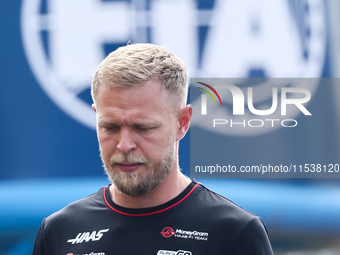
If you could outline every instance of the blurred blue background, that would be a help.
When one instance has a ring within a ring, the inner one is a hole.
[[[21,254],[31,254],[36,233],[43,218],[71,202],[97,191],[100,187],[108,184],[99,156],[98,144],[95,131],[95,115],[91,108],[90,82],[97,65],[111,51],[128,42],[150,42],[168,47],[186,63],[191,77],[216,77],[335,78],[340,77],[340,29],[339,24],[340,2],[317,0],[161,0],[14,0],[0,2],[0,34],[1,114],[0,137],[0,254],[12,255]],[[268,228],[275,254],[340,254],[340,188],[338,179],[199,179],[202,183],[263,218]],[[309,129],[293,138],[310,150],[319,152],[333,164],[338,164],[340,138],[337,131],[340,123],[340,88],[336,84],[318,88],[318,100],[310,103],[313,110],[325,109],[325,119],[320,125],[308,127],[317,130],[320,135],[317,143],[308,143]],[[183,172],[189,175],[190,138],[188,134],[180,143],[180,164]],[[288,139],[281,144],[288,154],[292,153]],[[238,143],[238,138],[230,135],[231,142]],[[259,146],[259,151],[266,149]]]

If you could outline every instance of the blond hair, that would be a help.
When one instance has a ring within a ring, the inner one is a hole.
[[[146,43],[139,44],[130,44],[119,48],[108,55],[98,67],[92,80],[91,93],[94,103],[98,88],[105,82],[105,86],[120,87],[130,87],[134,85],[143,84],[151,80],[159,80],[163,86],[163,91],[167,99],[177,108],[186,104],[186,100],[188,91],[188,76],[186,67],[182,60],[164,47]]]

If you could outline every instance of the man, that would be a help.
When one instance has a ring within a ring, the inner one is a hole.
[[[107,174],[112,184],[103,188],[93,195],[71,204],[44,220],[37,236],[33,254],[37,255],[72,254],[105,254],[190,255],[207,254],[216,255],[225,254],[273,254],[264,225],[259,218],[239,207],[227,199],[209,190],[203,186],[189,179],[181,173],[178,162],[178,148],[179,140],[184,137],[189,127],[192,110],[191,106],[186,104],[188,85],[187,71],[182,61],[164,47],[147,44],[136,44],[122,47],[111,53],[99,66],[93,79],[91,91],[94,103],[93,108],[97,116],[97,133],[102,160]]]

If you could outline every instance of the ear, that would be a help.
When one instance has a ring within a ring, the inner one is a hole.
[[[93,102],[92,107],[94,111],[95,113],[96,111],[96,107],[94,103]]]
[[[187,132],[189,128],[193,109],[191,105],[188,105],[186,106],[180,110],[180,113],[178,117],[178,123],[179,123],[176,136],[176,141],[178,141],[182,139],[185,135]]]

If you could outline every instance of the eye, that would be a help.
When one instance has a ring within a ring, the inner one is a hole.
[[[150,128],[140,128],[142,127],[138,128],[139,131],[146,132],[150,130]]]
[[[148,127],[142,126],[137,125],[136,127],[135,125],[135,130],[139,132],[146,133],[150,131],[151,129],[152,131],[152,127]]]
[[[106,132],[114,132],[119,130],[120,128],[119,126],[115,125],[105,125],[100,127],[102,128],[101,129]]]

